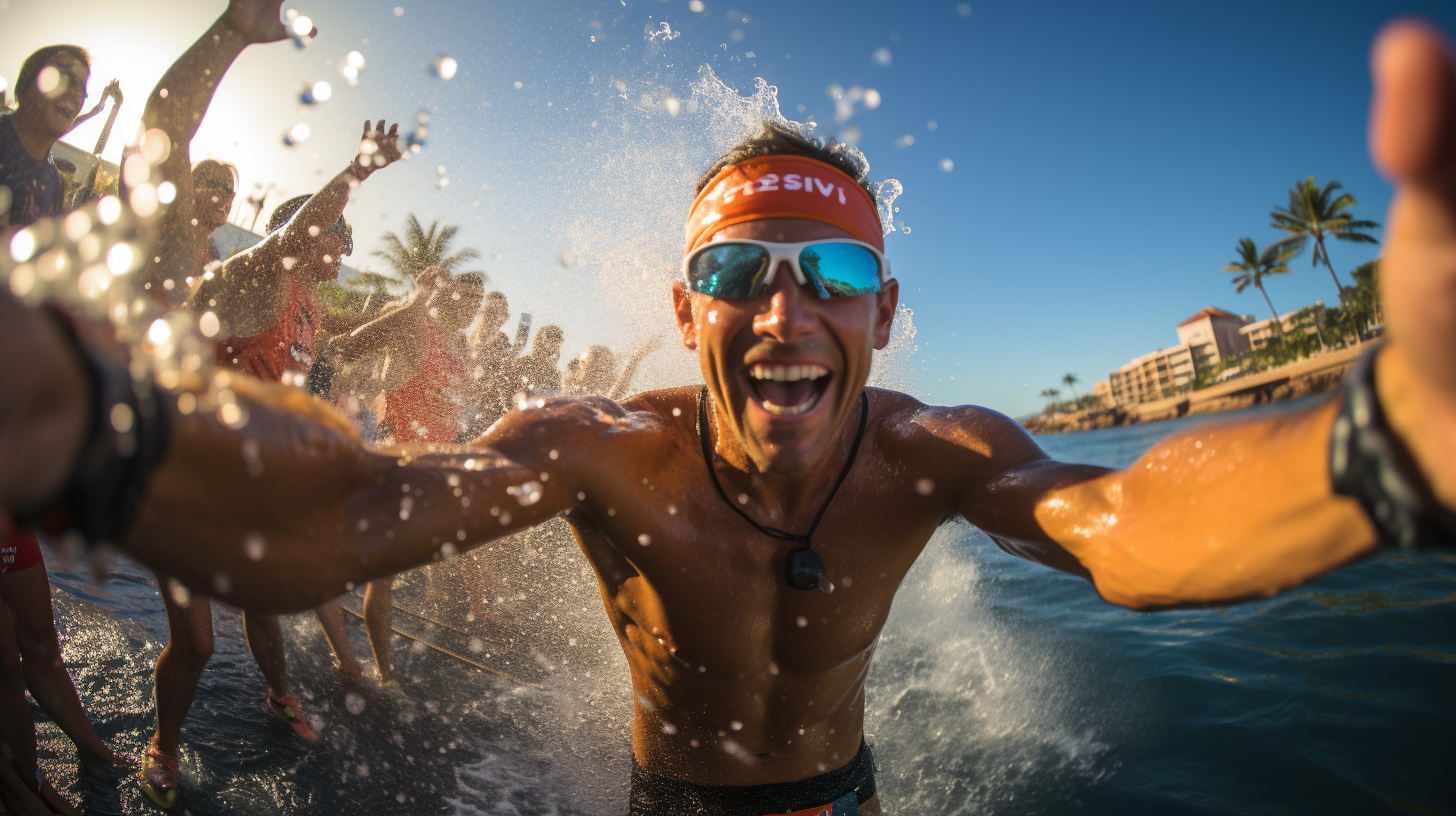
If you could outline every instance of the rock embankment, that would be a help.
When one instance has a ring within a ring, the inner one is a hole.
[[[1022,420],[1023,426],[1033,434],[1055,434],[1100,429],[1131,424],[1141,421],[1137,415],[1121,406],[1112,406],[1062,413],[1041,414]]]

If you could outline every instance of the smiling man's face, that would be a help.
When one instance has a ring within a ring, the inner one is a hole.
[[[59,73],[58,81],[45,93],[39,87],[17,88],[18,101],[24,106],[31,107],[39,114],[37,120],[43,124],[48,135],[59,138],[69,130],[80,113],[86,97],[86,89],[90,70],[84,61],[74,54],[61,52],[52,56],[41,70],[39,77],[48,77],[50,68]]]
[[[898,299],[898,283],[891,279],[878,294],[820,299],[810,286],[800,286],[788,262],[781,262],[770,285],[755,299],[726,299],[688,292],[681,283],[674,288],[676,314],[685,346],[697,352],[706,383],[721,413],[719,427],[733,433],[759,471],[785,474],[804,472],[830,457],[869,377],[873,350],[886,346]],[[854,237],[839,228],[808,219],[780,218],[744,222],[724,228],[716,236],[784,243]]]

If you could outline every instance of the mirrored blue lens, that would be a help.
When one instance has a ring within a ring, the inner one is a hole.
[[[746,298],[754,296],[770,269],[768,249],[750,244],[723,243],[712,246],[701,251],[690,260],[688,270],[689,282],[693,291],[719,298]]]
[[[820,292],[820,296],[845,297],[880,292],[881,288],[879,259],[873,252],[863,246],[845,243],[824,243],[811,245],[800,252],[799,263],[802,270]]]

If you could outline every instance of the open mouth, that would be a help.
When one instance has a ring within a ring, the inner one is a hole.
[[[757,400],[766,411],[779,416],[795,416],[804,414],[813,408],[826,391],[833,374],[827,367],[815,364],[784,365],[761,363],[750,365],[747,375],[749,386]]]

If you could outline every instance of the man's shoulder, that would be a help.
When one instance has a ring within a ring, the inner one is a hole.
[[[928,405],[909,395],[894,391],[870,388],[871,414],[878,435],[910,444],[940,440],[984,450],[998,442],[1014,437],[1019,441],[1028,436],[1019,424],[1000,412],[980,406],[968,404],[955,406]]]

